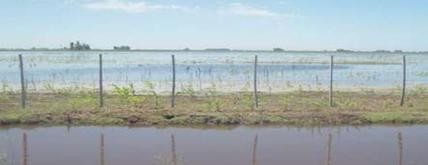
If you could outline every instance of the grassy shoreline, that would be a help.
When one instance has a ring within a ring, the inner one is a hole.
[[[399,93],[338,92],[335,96],[335,108],[328,107],[328,95],[324,92],[307,92],[302,91],[279,94],[273,94],[261,93],[261,106],[254,110],[251,93],[241,93],[221,95],[207,93],[203,96],[181,95],[177,96],[177,104],[176,108],[170,108],[169,97],[158,95],[145,95],[119,94],[106,96],[106,106],[102,108],[97,107],[98,101],[94,92],[42,94],[29,95],[30,103],[28,109],[19,109],[19,96],[15,94],[3,94],[0,98],[0,126],[33,125],[72,125],[77,126],[81,125],[136,126],[194,126],[203,125],[207,126],[226,125],[292,125],[305,126],[338,125],[395,124],[428,124],[428,95],[419,93],[409,93],[404,107],[399,106]]]

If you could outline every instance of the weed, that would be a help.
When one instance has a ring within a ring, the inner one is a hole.
[[[420,85],[416,85],[418,86],[415,86],[413,90],[412,89],[411,94],[415,95],[416,96],[421,96],[425,95],[428,91],[428,88],[424,86]]]
[[[222,102],[218,97],[218,93],[216,87],[215,83],[214,85],[213,83],[212,85],[208,90],[207,96],[208,98],[208,109],[211,110],[220,111],[222,106]]]
[[[4,81],[2,81],[2,88],[1,93],[4,94],[13,94],[14,93],[12,87],[11,88],[9,84],[8,86],[8,83]]]
[[[120,87],[116,85],[112,85],[114,86],[113,94],[114,92],[119,98],[122,104],[130,104],[136,106],[144,102],[144,101],[145,100],[140,97],[136,96],[135,91],[133,84],[130,84],[129,87]]]
[[[188,83],[183,89],[182,93],[185,95],[190,95],[188,96],[194,97],[196,96],[196,92],[194,88],[193,87],[192,83]]]
[[[81,92],[78,92],[77,97],[72,97],[69,101],[71,105],[73,110],[77,110],[83,107],[95,107],[97,103],[97,99],[95,95],[92,93],[83,91],[79,91]]]
[[[289,95],[285,95],[283,96],[282,97],[281,101],[283,108],[283,110],[290,110],[290,105],[291,99]]]
[[[51,93],[57,93],[56,88],[55,90],[54,84],[49,82],[50,81],[43,81],[43,86],[45,91],[47,91]]]
[[[145,81],[144,83],[145,87],[149,90],[147,91],[149,94],[151,98],[152,96],[152,98],[154,102],[155,109],[160,109],[162,108],[161,101],[162,97],[161,99],[160,95],[156,92],[155,88],[155,84],[149,81]]]

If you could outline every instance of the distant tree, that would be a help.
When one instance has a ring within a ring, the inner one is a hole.
[[[336,52],[354,52],[351,50],[341,49],[337,49]]]
[[[273,48],[273,51],[276,52],[284,52],[285,50],[281,48]]]
[[[228,48],[208,48],[206,49],[205,50],[205,51],[209,51],[220,52],[227,52],[232,50]]]
[[[114,46],[113,49],[116,50],[125,50],[126,51],[131,49],[130,46]]]
[[[91,49],[89,45],[84,43],[80,43],[80,41],[76,41],[75,43],[73,42],[70,43],[70,50],[89,50]]]
[[[76,41],[75,48],[74,50],[81,50],[82,47],[79,41]]]
[[[381,53],[388,53],[392,51],[387,50],[377,50],[374,52]]]

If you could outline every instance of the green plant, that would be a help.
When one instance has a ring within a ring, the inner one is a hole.
[[[253,95],[249,92],[248,91],[250,87],[250,83],[248,80],[245,85],[241,90],[244,91],[244,92],[242,96],[242,101],[245,106],[251,109],[253,109],[254,108]]]
[[[1,93],[4,94],[13,94],[14,93],[12,87],[9,87],[11,86],[6,83],[8,82],[2,81],[2,88]]]
[[[114,93],[119,96],[120,101],[125,104],[128,104],[136,106],[136,105],[140,104],[145,100],[141,98],[140,99],[137,95],[136,97],[135,90],[133,84],[130,84],[129,87],[120,87],[116,85],[112,85],[114,86],[113,94]]]
[[[44,81],[43,84],[44,90],[48,91],[46,92],[57,93],[56,88],[55,90],[54,84],[47,81]]]
[[[85,91],[78,91],[76,95],[78,96],[76,97],[72,97],[69,101],[71,105],[73,110],[75,110],[84,107],[92,107],[96,106],[97,102],[97,98],[96,97],[93,93]]]
[[[196,92],[194,88],[193,87],[192,83],[188,83],[183,89],[182,93],[185,95],[190,95],[188,96],[194,97],[196,96]]]
[[[290,105],[291,99],[289,95],[283,95],[281,101],[282,105],[284,108],[282,109],[286,110],[289,110],[290,109]]]
[[[14,93],[13,92],[11,88],[4,82],[2,84],[2,91],[0,93],[0,101],[6,101],[10,99],[10,95]]]
[[[219,93],[218,95],[217,89],[215,84],[211,84],[213,85],[208,89],[207,97],[209,98],[208,101],[208,108],[209,110],[213,110],[220,111],[222,106],[222,102],[218,97]]]
[[[161,99],[162,99],[158,93],[156,92],[155,88],[155,84],[149,81],[145,81],[144,84],[147,89],[148,87],[148,91],[147,91],[152,98],[153,98],[155,109],[160,109],[162,105],[161,104]]]
[[[422,96],[428,92],[428,88],[424,86],[420,85],[416,85],[418,86],[415,86],[413,90],[411,92],[412,94],[418,96]]]

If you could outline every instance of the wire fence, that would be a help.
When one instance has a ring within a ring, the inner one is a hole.
[[[173,108],[176,103],[175,95],[205,96],[214,91],[216,95],[226,95],[230,93],[252,93],[254,104],[257,108],[259,101],[259,95],[270,95],[298,91],[309,91],[330,93],[330,105],[333,106],[334,92],[375,92],[381,94],[388,94],[397,93],[401,95],[401,105],[407,93],[426,94],[428,83],[428,56],[424,54],[358,53],[305,53],[287,52],[283,53],[261,52],[98,52],[65,52],[22,52],[21,56],[14,52],[0,52],[0,63],[2,87],[1,95],[9,95],[8,98],[2,98],[3,107],[11,107],[19,105],[23,108],[36,102],[42,101],[44,97],[61,93],[71,98],[83,93],[93,97],[98,97],[97,101],[99,106],[104,106],[102,98],[127,92],[131,95],[141,95],[172,96],[170,101]]]

